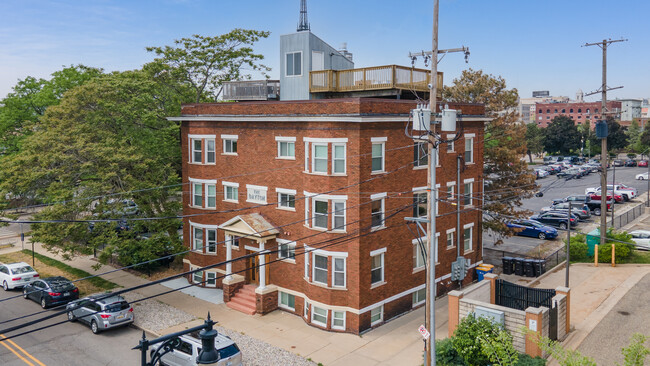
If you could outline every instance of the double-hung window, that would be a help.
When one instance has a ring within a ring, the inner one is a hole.
[[[224,191],[224,201],[233,202],[238,202],[238,191],[239,183],[226,182],[222,182],[223,187]]]
[[[457,202],[455,195],[454,188],[454,184],[452,181],[452,184],[448,184],[447,187],[447,203],[450,205],[456,204],[454,203]]]
[[[286,76],[300,76],[302,73],[302,52],[291,52],[286,54]]]
[[[202,250],[203,248],[203,229],[199,227],[193,227],[193,245],[192,250]]]
[[[470,224],[469,225],[465,225],[464,230],[464,252],[468,252],[472,250],[472,233],[473,226],[474,225]]]
[[[239,238],[238,236],[234,236],[227,234],[225,236],[225,241],[231,245],[231,247],[235,249],[239,249]]]
[[[191,162],[194,163],[202,163],[202,140],[197,138],[198,139],[191,139],[192,153],[192,158]]]
[[[282,307],[287,308],[291,310],[295,310],[295,296],[291,294],[289,294],[285,292],[279,291],[279,303],[280,307]]]
[[[217,236],[216,229],[206,229],[207,239],[206,253],[216,254],[217,252]]]
[[[328,170],[328,148],[327,144],[321,144],[313,143],[312,146],[312,172],[317,173],[322,173],[327,174]]]
[[[196,207],[203,207],[203,187],[202,183],[194,183],[192,184],[193,188],[193,196],[192,205]]]
[[[328,201],[324,200],[314,199],[313,204],[314,210],[312,226],[316,228],[327,229],[328,227]]]
[[[382,193],[370,196],[372,200],[371,205],[371,228],[377,228],[384,227],[385,225],[384,221],[385,209],[385,201],[386,193]]]
[[[206,286],[212,287],[216,287],[216,272],[206,272]]]
[[[332,311],[332,326],[331,324],[332,329],[346,330],[345,329],[346,311]]]
[[[313,282],[318,283],[325,285],[328,285],[328,257],[323,255],[313,254],[313,269],[312,278]]]
[[[216,155],[215,146],[215,140],[213,139],[207,139],[205,140],[206,146],[206,163],[209,164],[214,164],[216,160],[215,153]]]
[[[237,151],[238,137],[237,135],[221,135],[221,136],[223,143],[223,154],[233,155],[237,155]]]
[[[332,226],[332,230],[345,230],[345,221],[346,214],[345,205],[345,201],[332,201],[333,205]]]
[[[427,217],[428,205],[427,201],[428,201],[426,192],[415,192],[414,195],[414,208],[413,213],[414,217]]]
[[[284,189],[280,188],[276,188],[276,192],[278,193],[278,208],[288,209],[294,211],[295,209],[295,201],[296,191],[294,190]]]
[[[276,136],[275,138],[277,142],[278,154],[278,159],[291,159],[291,160],[295,159],[295,145],[296,137],[290,137]]]
[[[203,281],[203,271],[197,271],[192,274],[192,277],[193,283],[202,283]]]
[[[449,229],[446,234],[447,248],[455,247],[453,246],[455,245],[454,238],[454,233],[455,229]]]
[[[206,207],[209,208],[216,208],[216,184],[206,184]]]
[[[426,142],[415,142],[414,147],[414,167],[426,167],[428,163],[428,146]]]
[[[374,173],[381,172],[385,172],[385,148],[386,138],[380,138],[371,138],[372,145],[371,154],[371,171]]]
[[[295,250],[296,244],[297,243],[288,241],[281,239],[277,239],[279,247],[278,257],[282,259],[295,259]]]
[[[379,284],[384,282],[384,256],[386,248],[376,250],[370,253],[371,261],[371,285]]]
[[[415,306],[425,303],[426,297],[426,288],[423,288],[412,293],[412,305]]]
[[[312,323],[313,323],[326,327],[327,325],[328,310],[326,309],[320,308],[316,306],[312,306]]]
[[[333,262],[332,285],[335,287],[346,287],[346,258],[333,257]]]
[[[453,140],[455,136],[456,135],[450,134],[447,135],[447,140],[449,141],[451,141],[446,143],[446,151],[449,152],[454,152],[454,142]]]
[[[473,154],[474,150],[473,146],[474,142],[474,136],[472,135],[466,135],[465,140],[465,153],[464,160],[465,158],[465,163],[474,163],[474,159]]]
[[[383,318],[383,305],[380,306],[372,309],[371,310],[371,325],[374,325],[379,323],[382,322]]]
[[[346,174],[346,144],[333,144],[333,174]]]
[[[415,239],[412,241],[413,245],[413,269],[415,270],[424,268],[425,264],[426,242],[426,237],[418,239]],[[419,243],[422,242],[422,245]]]
[[[472,205],[473,185],[473,180],[470,179],[470,181],[465,181],[464,185],[463,204],[463,205],[467,206]]]

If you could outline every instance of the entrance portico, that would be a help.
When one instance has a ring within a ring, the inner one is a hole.
[[[223,230],[226,236],[226,276],[223,281],[224,285],[233,285],[240,282],[257,283],[256,293],[263,293],[266,288],[269,281],[269,269],[267,265],[270,251],[267,248],[267,242],[274,240],[279,233],[279,231],[261,215],[257,213],[235,216],[218,227]],[[249,258],[246,263],[246,271],[245,275],[237,275],[232,273],[232,247],[236,237],[240,240],[239,245],[243,245]]]

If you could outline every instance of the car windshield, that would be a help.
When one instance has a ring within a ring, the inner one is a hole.
[[[51,288],[55,291],[60,291],[58,292],[71,290],[75,287],[74,286],[70,281],[64,280],[59,280],[57,281],[50,282],[50,284]]]
[[[24,266],[22,267],[14,268],[10,271],[12,271],[12,274],[22,274],[31,272],[35,272],[35,270],[30,266]]]
[[[218,350],[220,358],[221,359],[229,358],[230,357],[235,355],[240,352],[239,348],[234,344],[232,344],[228,346]]]
[[[121,302],[117,302],[107,305],[105,309],[106,312],[117,312],[128,309],[130,307],[128,302],[124,301],[119,301]]]

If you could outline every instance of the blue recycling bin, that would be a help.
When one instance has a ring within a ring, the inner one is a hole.
[[[483,280],[486,273],[488,273],[488,270],[484,268],[479,266],[480,267],[476,267],[476,271],[478,278],[478,280],[479,282]]]

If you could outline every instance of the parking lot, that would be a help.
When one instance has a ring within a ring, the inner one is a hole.
[[[566,231],[560,231],[557,240],[542,240],[535,238],[520,236],[515,236],[507,238],[498,238],[487,232],[483,232],[484,258],[487,263],[500,264],[500,256],[514,254],[521,256],[545,257],[563,247],[563,241],[566,236]],[[553,199],[561,199],[573,194],[585,194],[585,189],[600,186],[600,173],[592,173],[579,179],[566,180],[552,175],[537,180],[543,197],[533,197],[523,201],[522,209],[528,210],[535,214],[539,213],[541,208],[550,205]],[[648,189],[648,180],[636,180],[635,176],[640,173],[648,172],[648,168],[630,167],[616,167],[615,172],[613,168],[608,169],[608,184],[612,183],[614,173],[616,183],[622,183],[637,189],[639,197],[627,203],[617,203],[614,207],[614,213],[617,214],[646,200]],[[592,215],[591,219],[581,222],[574,230],[586,233],[597,227],[600,222],[599,216]],[[611,210],[607,214],[611,216]],[[648,225],[640,228],[648,228]]]

